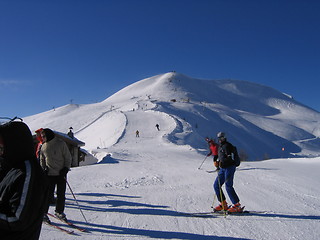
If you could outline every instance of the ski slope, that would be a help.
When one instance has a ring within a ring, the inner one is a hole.
[[[168,142],[161,137],[165,134],[164,130],[159,131],[149,128],[136,139],[134,132],[128,131],[116,146],[104,150],[105,156],[100,163],[94,165],[75,168],[69,173],[69,182],[88,223],[85,222],[70,192],[67,193],[67,203],[65,212],[70,220],[90,231],[90,233],[76,233],[83,239],[265,239],[318,239],[320,232],[320,216],[319,203],[320,195],[318,190],[320,158],[303,159],[281,159],[258,162],[245,162],[238,168],[235,179],[235,188],[240,196],[241,202],[249,210],[262,211],[267,213],[237,216],[229,216],[212,215],[207,218],[187,216],[182,213],[209,212],[211,204],[218,204],[214,196],[212,186],[216,173],[208,173],[204,170],[213,170],[212,160],[207,159],[201,170],[197,169],[204,157],[187,146],[177,146]],[[41,239],[78,239],[79,236],[71,236],[44,225],[41,234]],[[137,120],[128,116],[128,124]],[[55,211],[51,206],[50,211]]]
[[[319,186],[320,178],[318,172],[320,165],[319,149],[320,145],[319,132],[320,113],[298,103],[288,96],[270,88],[242,81],[222,80],[208,81],[193,79],[177,73],[169,73],[142,80],[123,89],[100,103],[84,105],[68,105],[23,119],[33,131],[41,127],[47,127],[63,132],[72,126],[78,139],[86,143],[85,149],[94,157],[95,162],[85,162],[83,166],[75,168],[68,174],[68,181],[78,201],[79,207],[68,189],[65,214],[74,223],[87,229],[90,233],[74,232],[78,235],[69,235],[43,224],[41,239],[193,239],[319,239],[320,234]],[[207,212],[219,201],[214,197],[212,185],[217,173],[207,173],[213,169],[212,159],[207,158],[200,170],[198,168],[208,151],[204,136],[214,137],[218,131],[225,131],[230,142],[245,150],[252,160],[262,159],[263,155],[275,156],[279,159],[242,162],[235,175],[235,188],[245,208],[257,212],[249,215],[214,215],[205,217],[193,216],[185,214]],[[87,223],[79,210],[80,205]],[[65,224],[58,223],[61,227],[68,228]],[[138,129],[141,137],[135,137]],[[157,122],[160,126],[160,132],[156,128]],[[285,145],[286,153],[280,150]],[[54,212],[54,206],[49,211]]]
[[[176,121],[167,115],[152,111],[140,112],[129,112],[125,114],[125,130],[114,146],[98,150],[101,160],[98,164],[74,168],[69,174],[69,181],[88,223],[84,220],[72,195],[68,191],[67,198],[66,213],[69,219],[80,226],[86,228],[90,233],[77,232],[76,236],[67,235],[44,224],[40,239],[105,239],[293,239],[317,239],[320,235],[320,214],[319,205],[320,195],[318,190],[320,158],[281,159],[256,162],[245,162],[237,169],[235,187],[246,210],[262,211],[266,213],[237,216],[230,215],[226,216],[216,215],[205,217],[196,217],[185,215],[184,213],[209,212],[212,204],[218,204],[214,196],[212,186],[216,173],[207,173],[206,170],[213,170],[212,159],[206,160],[201,170],[197,168],[205,157],[187,145],[176,145],[168,141],[167,135],[176,129]],[[140,138],[135,137],[135,130],[140,130]],[[156,123],[160,123],[160,132],[155,127]],[[54,212],[54,206],[49,211]],[[67,228],[65,224],[60,225]]]

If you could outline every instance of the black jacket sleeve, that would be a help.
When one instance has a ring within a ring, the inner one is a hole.
[[[11,169],[6,175],[0,185],[0,230],[8,236],[13,236],[22,235],[26,236],[36,229],[40,229],[42,221],[44,208],[46,202],[47,190],[47,184],[46,179],[43,175],[41,168],[35,162],[25,161],[25,169]]]

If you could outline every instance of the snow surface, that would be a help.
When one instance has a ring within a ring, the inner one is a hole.
[[[81,105],[68,105],[23,119],[33,131],[41,127],[49,127],[57,131],[65,132],[72,126],[78,139],[86,143],[85,149],[91,154],[91,160],[87,160],[81,167],[73,168],[68,175],[68,181],[88,222],[86,223],[70,191],[67,192],[66,215],[75,223],[89,230],[90,234],[76,231],[76,237],[67,234],[43,224],[41,239],[207,239],[319,239],[320,234],[319,183],[320,113],[313,110],[297,102],[287,95],[267,87],[243,81],[225,80],[203,80],[195,79],[176,73],[167,73],[139,81],[123,89],[100,103]],[[207,159],[199,171],[198,168],[204,159],[208,149],[203,137],[214,137],[218,131],[226,131],[229,140],[248,155],[249,160],[261,160],[267,155],[276,159],[242,162],[236,173],[235,180],[235,188],[245,209],[259,212],[247,215],[214,215],[206,217],[189,216],[184,213],[207,212],[218,202],[214,195],[212,185],[217,173],[207,173],[213,169],[212,159]],[[136,129],[140,131],[140,138],[135,137]],[[154,126],[160,124],[160,132]]]

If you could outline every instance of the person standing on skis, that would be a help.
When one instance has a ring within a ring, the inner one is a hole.
[[[206,142],[207,141],[209,145],[209,150],[211,151],[207,154],[207,158],[208,157],[212,155],[213,157],[214,166],[219,170],[219,162],[217,161],[218,159],[218,146],[213,139],[206,138]]]
[[[218,206],[214,208],[214,211],[227,211],[231,213],[236,212],[242,212],[242,210],[239,198],[234,189],[233,185],[234,175],[236,170],[236,166],[232,158],[233,149],[233,145],[228,142],[224,133],[220,131],[217,135],[220,143],[218,150],[218,157],[220,168],[218,175],[213,185],[217,198],[221,202]],[[225,196],[222,189],[222,184],[226,184],[226,190],[230,199],[233,204],[231,207],[228,207]]]
[[[44,128],[41,134],[44,141],[44,143],[41,149],[40,158],[40,163],[43,170],[47,173],[49,185],[49,191],[48,200],[53,199],[55,186],[56,186],[57,190],[57,199],[56,204],[55,215],[59,218],[65,221],[67,220],[66,216],[64,212],[65,206],[65,196],[66,188],[67,174],[71,167],[72,157],[68,148],[65,142],[58,138],[52,130],[48,128]],[[49,208],[49,200],[45,210],[43,221],[49,223],[51,223],[47,215]]]

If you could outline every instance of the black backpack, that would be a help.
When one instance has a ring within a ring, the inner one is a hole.
[[[235,166],[239,167],[237,166],[239,166],[241,161],[236,147],[234,145],[233,147],[232,158],[235,164]]]

